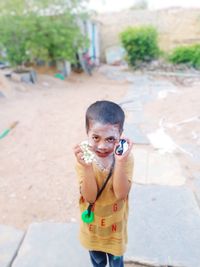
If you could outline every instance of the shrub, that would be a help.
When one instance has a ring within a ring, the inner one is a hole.
[[[13,65],[20,65],[24,62],[28,61],[29,60],[29,56],[27,53],[26,45],[26,41],[28,38],[28,32],[26,28],[26,24],[24,18],[20,16],[16,16],[12,15],[13,16],[5,17],[1,16],[0,19],[0,27],[1,31],[0,42],[2,49],[2,50],[6,51],[5,56],[9,63]]]
[[[195,45],[185,46],[181,46],[177,47],[173,50],[169,56],[169,61],[170,61],[175,64],[182,64],[182,63],[186,64],[195,68],[200,68],[200,44],[193,44]]]
[[[36,59],[47,61],[66,60],[71,62],[75,61],[76,52],[87,44],[87,39],[82,33],[78,22],[89,16],[81,7],[85,0],[64,0],[36,0],[32,1],[16,0],[8,0],[6,1],[0,1],[0,46],[3,51],[5,51],[6,58],[12,66],[21,65],[28,62],[35,62]]]
[[[138,10],[144,9],[142,10],[147,9],[148,9],[148,1],[146,0],[135,0],[134,3],[135,1],[134,5],[129,9],[133,10],[137,10],[140,9]]]
[[[143,61],[148,62],[158,57],[159,53],[158,40],[158,36],[157,32],[155,28],[151,26],[143,26],[139,27],[129,27],[119,35],[123,46],[125,48],[127,55],[127,59],[130,65],[134,66],[138,61]]]

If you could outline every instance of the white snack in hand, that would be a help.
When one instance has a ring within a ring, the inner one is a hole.
[[[94,159],[94,155],[92,151],[90,151],[88,142],[86,141],[82,141],[84,142],[81,142],[80,146],[83,152],[83,157],[82,157],[87,164],[90,163],[92,163]]]

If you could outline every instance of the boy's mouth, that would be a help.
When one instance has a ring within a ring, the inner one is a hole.
[[[99,157],[106,157],[111,153],[107,152],[95,151],[96,155]]]

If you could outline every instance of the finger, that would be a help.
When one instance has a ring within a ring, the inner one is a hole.
[[[122,139],[125,139],[129,147],[132,148],[133,144],[133,141],[129,138],[125,137]]]
[[[80,152],[76,152],[78,153],[76,154],[78,158],[83,159],[83,152],[81,150]]]
[[[82,150],[80,147],[81,146],[76,146],[75,148],[74,146],[74,153],[76,154],[83,151]]]
[[[127,139],[127,142],[130,148],[132,148],[133,144],[133,141],[129,139]]]

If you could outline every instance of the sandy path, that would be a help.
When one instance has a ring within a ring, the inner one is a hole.
[[[182,168],[183,172],[189,183],[191,182],[195,175],[200,174],[200,170],[199,157],[192,155],[190,150],[185,148],[185,145],[191,145],[193,148],[193,153],[199,153],[200,149],[200,94],[199,85],[191,85],[189,86],[183,86],[177,85],[177,88],[175,92],[169,92],[166,98],[160,99],[150,102],[146,105],[144,110],[147,121],[150,121],[150,127],[153,132],[157,130],[158,128],[163,127],[167,135],[169,135],[177,146],[175,153],[178,158]],[[144,129],[147,127],[144,125]]]
[[[52,221],[66,222],[77,220],[79,212],[77,202],[78,189],[77,182],[74,170],[74,159],[72,149],[75,143],[85,139],[84,122],[84,113],[88,105],[93,102],[100,99],[106,99],[116,101],[120,99],[126,92],[128,88],[128,83],[111,81],[107,79],[100,74],[97,73],[91,77],[82,74],[78,75],[72,75],[68,81],[64,82],[48,76],[41,76],[37,86],[26,87],[26,92],[17,92],[13,98],[6,100],[0,98],[0,131],[2,131],[14,121],[18,120],[19,124],[10,134],[0,141],[0,154],[1,158],[0,169],[0,224],[8,224],[25,230],[31,222],[47,220]]]

